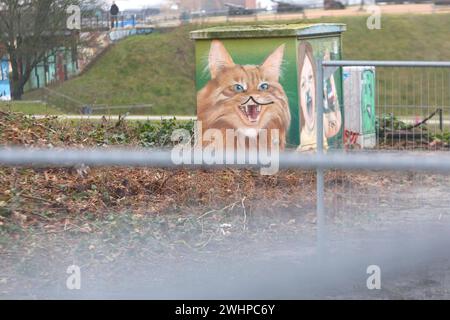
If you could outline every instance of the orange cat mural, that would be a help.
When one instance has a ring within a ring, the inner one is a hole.
[[[286,145],[286,132],[288,131],[291,119],[287,96],[279,81],[281,74],[285,45],[281,46],[271,53],[261,65],[240,65],[235,63],[222,42],[215,40],[211,43],[208,62],[211,79],[198,93],[198,119],[202,124],[203,132],[209,129],[218,129],[222,131],[224,138],[226,129],[233,129],[241,135],[251,138],[258,138],[258,132],[262,129],[267,129],[267,145],[278,144],[282,151]],[[277,129],[280,137],[276,138],[271,136],[271,130]]]

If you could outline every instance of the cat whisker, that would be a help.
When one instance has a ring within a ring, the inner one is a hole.
[[[261,106],[274,104],[274,101],[266,102],[260,102],[256,100],[256,99],[252,97],[254,96],[250,96],[245,102],[240,105],[243,106],[250,104],[248,103],[252,101],[257,105],[260,105]]]

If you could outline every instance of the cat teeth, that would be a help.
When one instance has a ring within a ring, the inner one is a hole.
[[[258,119],[260,113],[262,109],[262,106],[260,105],[246,105],[244,106],[240,106],[239,108],[247,117],[250,121],[255,122],[256,120],[257,119],[253,119],[254,114],[256,111],[256,115]]]

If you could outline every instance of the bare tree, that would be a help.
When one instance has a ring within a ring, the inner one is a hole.
[[[69,30],[67,26],[67,20],[70,15],[67,10],[71,5],[75,5],[81,8],[93,1],[73,0],[0,0],[0,41],[9,57],[12,68],[12,73],[11,82],[13,99],[20,100],[24,91],[24,87],[30,76],[32,71],[36,66],[50,51],[62,46],[76,45],[78,30]]]

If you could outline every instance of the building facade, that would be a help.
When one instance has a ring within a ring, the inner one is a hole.
[[[181,9],[193,12],[198,11],[204,10],[209,11],[222,10],[225,8],[225,4],[228,3],[239,5],[243,6],[250,9],[255,9],[257,5],[256,0],[180,0],[179,3]]]

